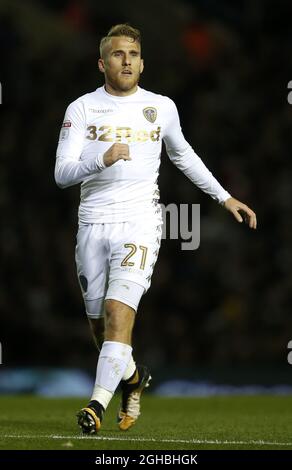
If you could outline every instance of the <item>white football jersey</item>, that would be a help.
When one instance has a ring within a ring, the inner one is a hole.
[[[81,200],[79,210],[79,220],[80,224],[95,223],[124,222],[139,217],[145,218],[155,214],[159,198],[159,192],[157,184],[160,162],[162,139],[165,143],[168,155],[173,162],[192,182],[222,204],[230,195],[218,182],[186,141],[181,131],[178,113],[174,102],[167,97],[150,92],[138,87],[136,92],[128,96],[122,97],[109,94],[102,86],[95,91],[82,96],[68,106],[60,133],[55,170],[55,180],[60,187],[67,187],[81,182]],[[103,154],[115,143],[124,143],[129,145],[130,161],[119,160],[110,167],[104,167]]]

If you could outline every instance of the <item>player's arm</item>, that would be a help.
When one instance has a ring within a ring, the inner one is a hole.
[[[60,132],[60,136],[57,151],[55,169],[55,181],[59,187],[64,188],[80,183],[86,178],[102,171],[107,167],[110,166],[120,159],[126,160],[130,160],[128,144],[113,144],[104,154],[100,153],[84,160],[81,159],[83,148],[86,129],[86,119],[82,103],[78,100],[69,105],[66,111],[63,124]]]
[[[256,228],[256,215],[249,207],[232,197],[221,185],[209,170],[185,139],[182,132],[178,114],[175,104],[169,99],[168,106],[168,123],[163,137],[166,147],[167,153],[170,159],[196,186],[216,200],[234,215],[234,216],[240,223],[242,220],[241,212],[251,228]]]
[[[56,154],[55,175],[55,181],[59,187],[64,188],[80,183],[87,177],[92,175],[102,170],[105,166],[101,155],[97,155],[91,158],[85,160],[81,160],[86,129],[86,119],[82,102],[78,100],[69,105],[66,111],[63,123],[60,132],[59,141]]]

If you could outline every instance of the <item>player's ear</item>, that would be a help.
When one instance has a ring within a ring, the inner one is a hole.
[[[140,73],[142,73],[144,69],[144,61],[145,60],[141,59],[140,68]]]
[[[100,72],[104,73],[105,72],[104,61],[103,59],[99,58],[98,61],[98,65]]]

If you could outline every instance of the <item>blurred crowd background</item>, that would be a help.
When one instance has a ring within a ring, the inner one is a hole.
[[[0,107],[1,126],[0,193],[1,228],[0,233],[0,339],[3,350],[3,362],[8,366],[54,366],[87,368],[94,372],[96,353],[90,335],[75,271],[74,256],[79,188],[58,189],[53,178],[57,140],[66,107],[79,96],[102,85],[104,80],[97,68],[99,42],[113,24],[127,22],[141,30],[145,69],[140,84],[144,88],[170,97],[177,103],[185,136],[212,172],[232,195],[251,206],[258,214],[258,230],[254,232],[239,224],[219,205],[195,187],[171,163],[163,151],[160,178],[162,203],[201,204],[201,244],[197,251],[181,251],[181,241],[167,240],[163,242],[150,290],[141,302],[134,334],[136,358],[154,368],[183,371],[212,368],[220,374],[220,368],[258,367],[269,370],[286,367],[287,376],[291,373],[287,361],[287,345],[292,336],[291,296],[292,290],[291,150],[292,146],[292,107],[287,102],[288,82],[292,79],[291,30],[292,7],[289,1],[174,0],[122,1],[101,2],[96,0],[40,1],[0,0],[0,23],[2,103]]]

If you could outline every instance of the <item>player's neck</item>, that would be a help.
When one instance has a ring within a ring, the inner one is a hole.
[[[117,96],[123,97],[131,95],[137,92],[138,88],[138,85],[137,85],[129,90],[125,91],[114,89],[109,83],[105,83],[104,87],[105,87],[106,92],[112,95]]]

